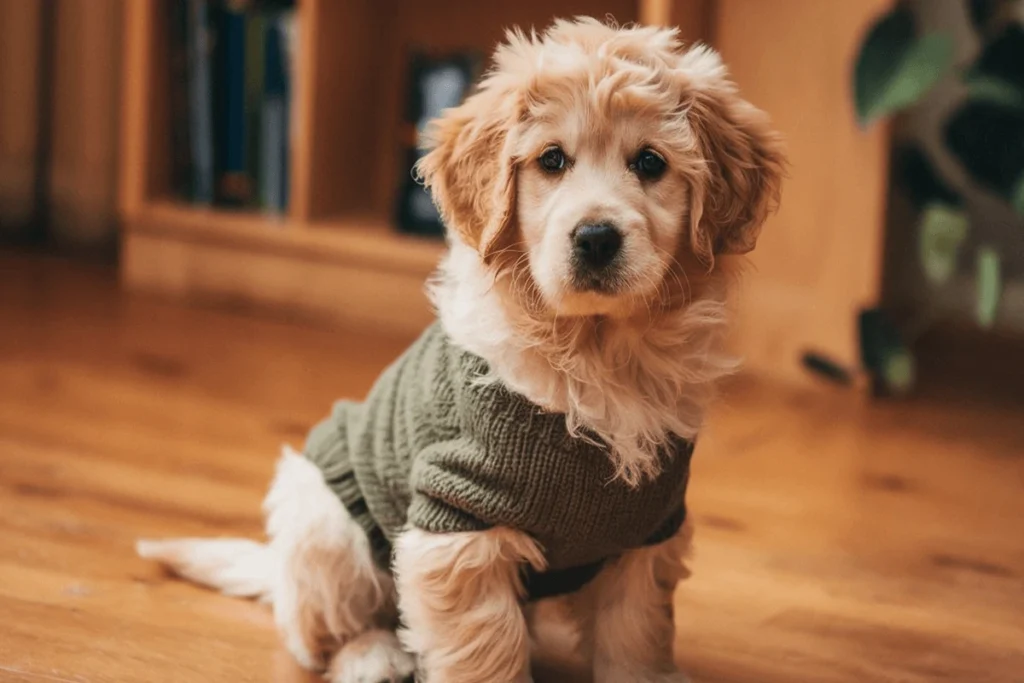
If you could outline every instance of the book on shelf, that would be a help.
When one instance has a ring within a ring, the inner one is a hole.
[[[246,24],[245,51],[245,97],[244,101],[245,119],[246,173],[251,184],[250,190],[254,200],[258,202],[260,169],[264,152],[260,145],[261,131],[261,115],[264,92],[265,66],[264,51],[266,24],[266,17],[263,12],[252,13]]]
[[[293,70],[287,53],[297,37],[295,1],[243,0],[174,0],[170,3],[171,173],[173,191],[180,198],[192,203],[283,212],[287,208]]]
[[[190,58],[188,47],[189,21],[189,6],[184,2],[176,2],[168,4],[171,35],[169,53],[170,77],[171,89],[169,95],[171,114],[171,182],[173,191],[179,196],[192,198],[194,190],[192,186],[194,174],[189,125],[190,103],[188,91]]]
[[[222,205],[240,207],[249,205],[253,199],[252,183],[247,166],[246,102],[246,74],[251,65],[246,64],[247,38],[246,25],[250,2],[243,0],[226,0],[219,14],[218,37],[216,49],[217,80],[215,86],[215,158],[217,182],[216,200]]]
[[[214,196],[214,166],[212,142],[213,113],[211,95],[211,74],[214,40],[212,18],[208,0],[178,0],[170,4],[172,14],[171,59],[172,143],[172,156],[175,160],[174,188],[179,195],[197,203],[211,203]]]
[[[262,156],[260,167],[260,199],[264,206],[279,210],[287,206],[288,190],[290,135],[291,85],[289,75],[292,71],[288,57],[289,34],[294,30],[294,11],[276,12],[268,18],[264,38],[264,84],[260,112],[260,137]]]

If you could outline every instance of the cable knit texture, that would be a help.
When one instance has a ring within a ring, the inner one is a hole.
[[[331,416],[312,430],[305,453],[322,471],[326,481],[369,535],[380,562],[386,565],[390,542],[409,523],[430,532],[466,532],[503,525],[529,533],[543,546],[550,574],[596,565],[629,549],[665,540],[676,532],[686,516],[684,502],[692,443],[674,439],[671,450],[661,454],[662,474],[633,489],[619,479],[603,445],[567,434],[564,415],[547,413],[495,380],[484,380],[488,367],[483,360],[454,346],[437,323],[383,373],[364,403],[337,402]]]

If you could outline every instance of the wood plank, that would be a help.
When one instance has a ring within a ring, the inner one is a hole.
[[[297,17],[300,35],[297,49],[292,53],[295,60],[293,73],[292,112],[293,119],[289,133],[292,137],[290,151],[289,170],[288,215],[297,220],[308,220],[312,214],[315,143],[315,118],[319,93],[316,87],[317,47],[321,40],[321,25],[312,19],[316,17],[321,0],[303,0],[298,3]]]
[[[272,250],[247,249],[238,244],[182,240],[178,236],[129,231],[123,244],[122,271],[125,282],[135,290],[154,292],[178,299],[206,302],[238,309],[265,309],[287,317],[365,325],[396,331],[415,331],[423,329],[434,318],[424,292],[424,277],[413,273],[389,271],[379,266],[305,258]]]
[[[172,202],[156,202],[145,205],[144,214],[129,221],[129,231],[173,237],[182,241],[215,243],[236,248],[310,260],[333,261],[377,267],[385,271],[404,273],[424,278],[434,270],[444,250],[443,243],[438,240],[407,236],[397,232],[385,221],[370,214],[355,214],[315,223],[304,223],[262,213],[203,208]]]
[[[63,247],[112,249],[117,244],[118,143],[121,127],[121,80],[119,71],[122,55],[123,0],[98,0],[88,3],[71,2],[62,4],[56,13],[53,98],[52,155],[50,174],[50,237]]]
[[[886,0],[858,0],[854,2],[822,2],[818,0],[720,0],[716,3],[714,39],[744,96],[767,111],[786,138],[791,162],[790,177],[784,185],[781,212],[765,227],[745,282],[736,340],[738,348],[753,368],[791,379],[802,377],[798,356],[808,346],[827,353],[844,363],[857,364],[856,317],[859,307],[875,304],[879,296],[888,168],[888,130],[884,124],[864,133],[856,123],[850,92],[854,54],[870,20],[891,4]]]
[[[656,25],[663,26],[672,24],[672,0],[639,0],[638,7],[638,19],[640,23],[648,25]]]
[[[265,606],[218,596],[168,577],[132,555],[131,542],[138,534],[259,534],[259,505],[281,441],[297,439],[340,396],[359,396],[408,339],[367,330],[326,329],[171,305],[119,291],[114,272],[60,262],[0,256],[0,387],[0,569],[0,681],[309,681],[280,645]],[[677,657],[698,683],[862,683],[866,681],[1015,683],[1024,669],[1024,539],[1018,527],[1024,512],[1024,433],[1019,404],[917,401],[870,403],[854,393],[812,391],[789,385],[743,379],[731,386],[700,441],[688,504],[698,531],[692,578],[678,590]],[[560,673],[537,682],[586,680]]]
[[[672,26],[678,28],[681,36],[686,43],[701,41],[709,44],[713,39],[713,13],[715,0],[640,0],[638,13],[640,23],[652,25]]]
[[[425,294],[425,281],[437,264],[443,251],[443,243],[401,235],[378,219],[353,217],[337,221],[309,224],[263,214],[198,208],[171,202],[150,203],[127,222],[122,251],[122,278],[128,287],[173,297],[238,308],[261,309],[280,315],[333,322],[365,324],[405,332],[419,331],[434,318]]]
[[[367,0],[340,3],[333,0],[309,0],[302,5],[300,31],[302,48],[300,84],[300,119],[304,123],[296,128],[296,154],[293,161],[298,171],[294,181],[298,196],[291,215],[302,220],[321,219],[352,211],[365,211],[370,208],[374,178],[372,170],[376,161],[372,132],[381,115],[377,94],[380,82],[377,62],[384,58],[380,53],[381,27],[386,11]]]
[[[41,26],[43,16],[44,0],[0,0],[0,237],[9,239],[23,236],[29,232],[28,225],[34,211],[38,132],[39,66]]]
[[[671,0],[669,8],[669,24],[679,27],[681,37],[687,42],[701,42],[713,45],[715,44],[716,9],[718,0]]]
[[[151,78],[153,71],[153,42],[156,29],[155,20],[156,0],[136,0],[124,3],[123,18],[122,99],[119,180],[119,206],[123,216],[131,216],[140,210],[148,195],[150,172],[155,161],[152,154],[150,129],[155,105],[150,96]]]

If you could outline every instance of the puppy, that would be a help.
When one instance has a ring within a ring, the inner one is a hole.
[[[557,22],[541,35],[511,31],[475,94],[436,121],[429,135],[430,152],[418,167],[449,229],[449,251],[429,289],[440,319],[380,379],[364,403],[342,402],[311,434],[303,454],[285,451],[265,503],[269,542],[181,540],[140,542],[139,553],[166,563],[183,576],[233,595],[257,596],[271,603],[284,641],[300,662],[339,683],[406,680],[415,670],[427,683],[522,683],[531,680],[529,607],[541,599],[558,599],[573,617],[596,683],[670,683],[684,680],[673,663],[672,595],[689,541],[684,502],[691,451],[715,382],[735,367],[722,347],[732,269],[728,257],[753,250],[761,226],[777,204],[784,162],[779,140],[762,113],[738,97],[717,54],[703,46],[684,49],[673,29],[610,26],[590,19]]]

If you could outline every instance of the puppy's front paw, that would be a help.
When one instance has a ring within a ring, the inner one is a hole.
[[[393,632],[384,630],[373,630],[362,634],[348,642],[341,648],[332,661],[327,677],[331,683],[413,683],[416,665],[414,657],[402,649],[397,637]]]

